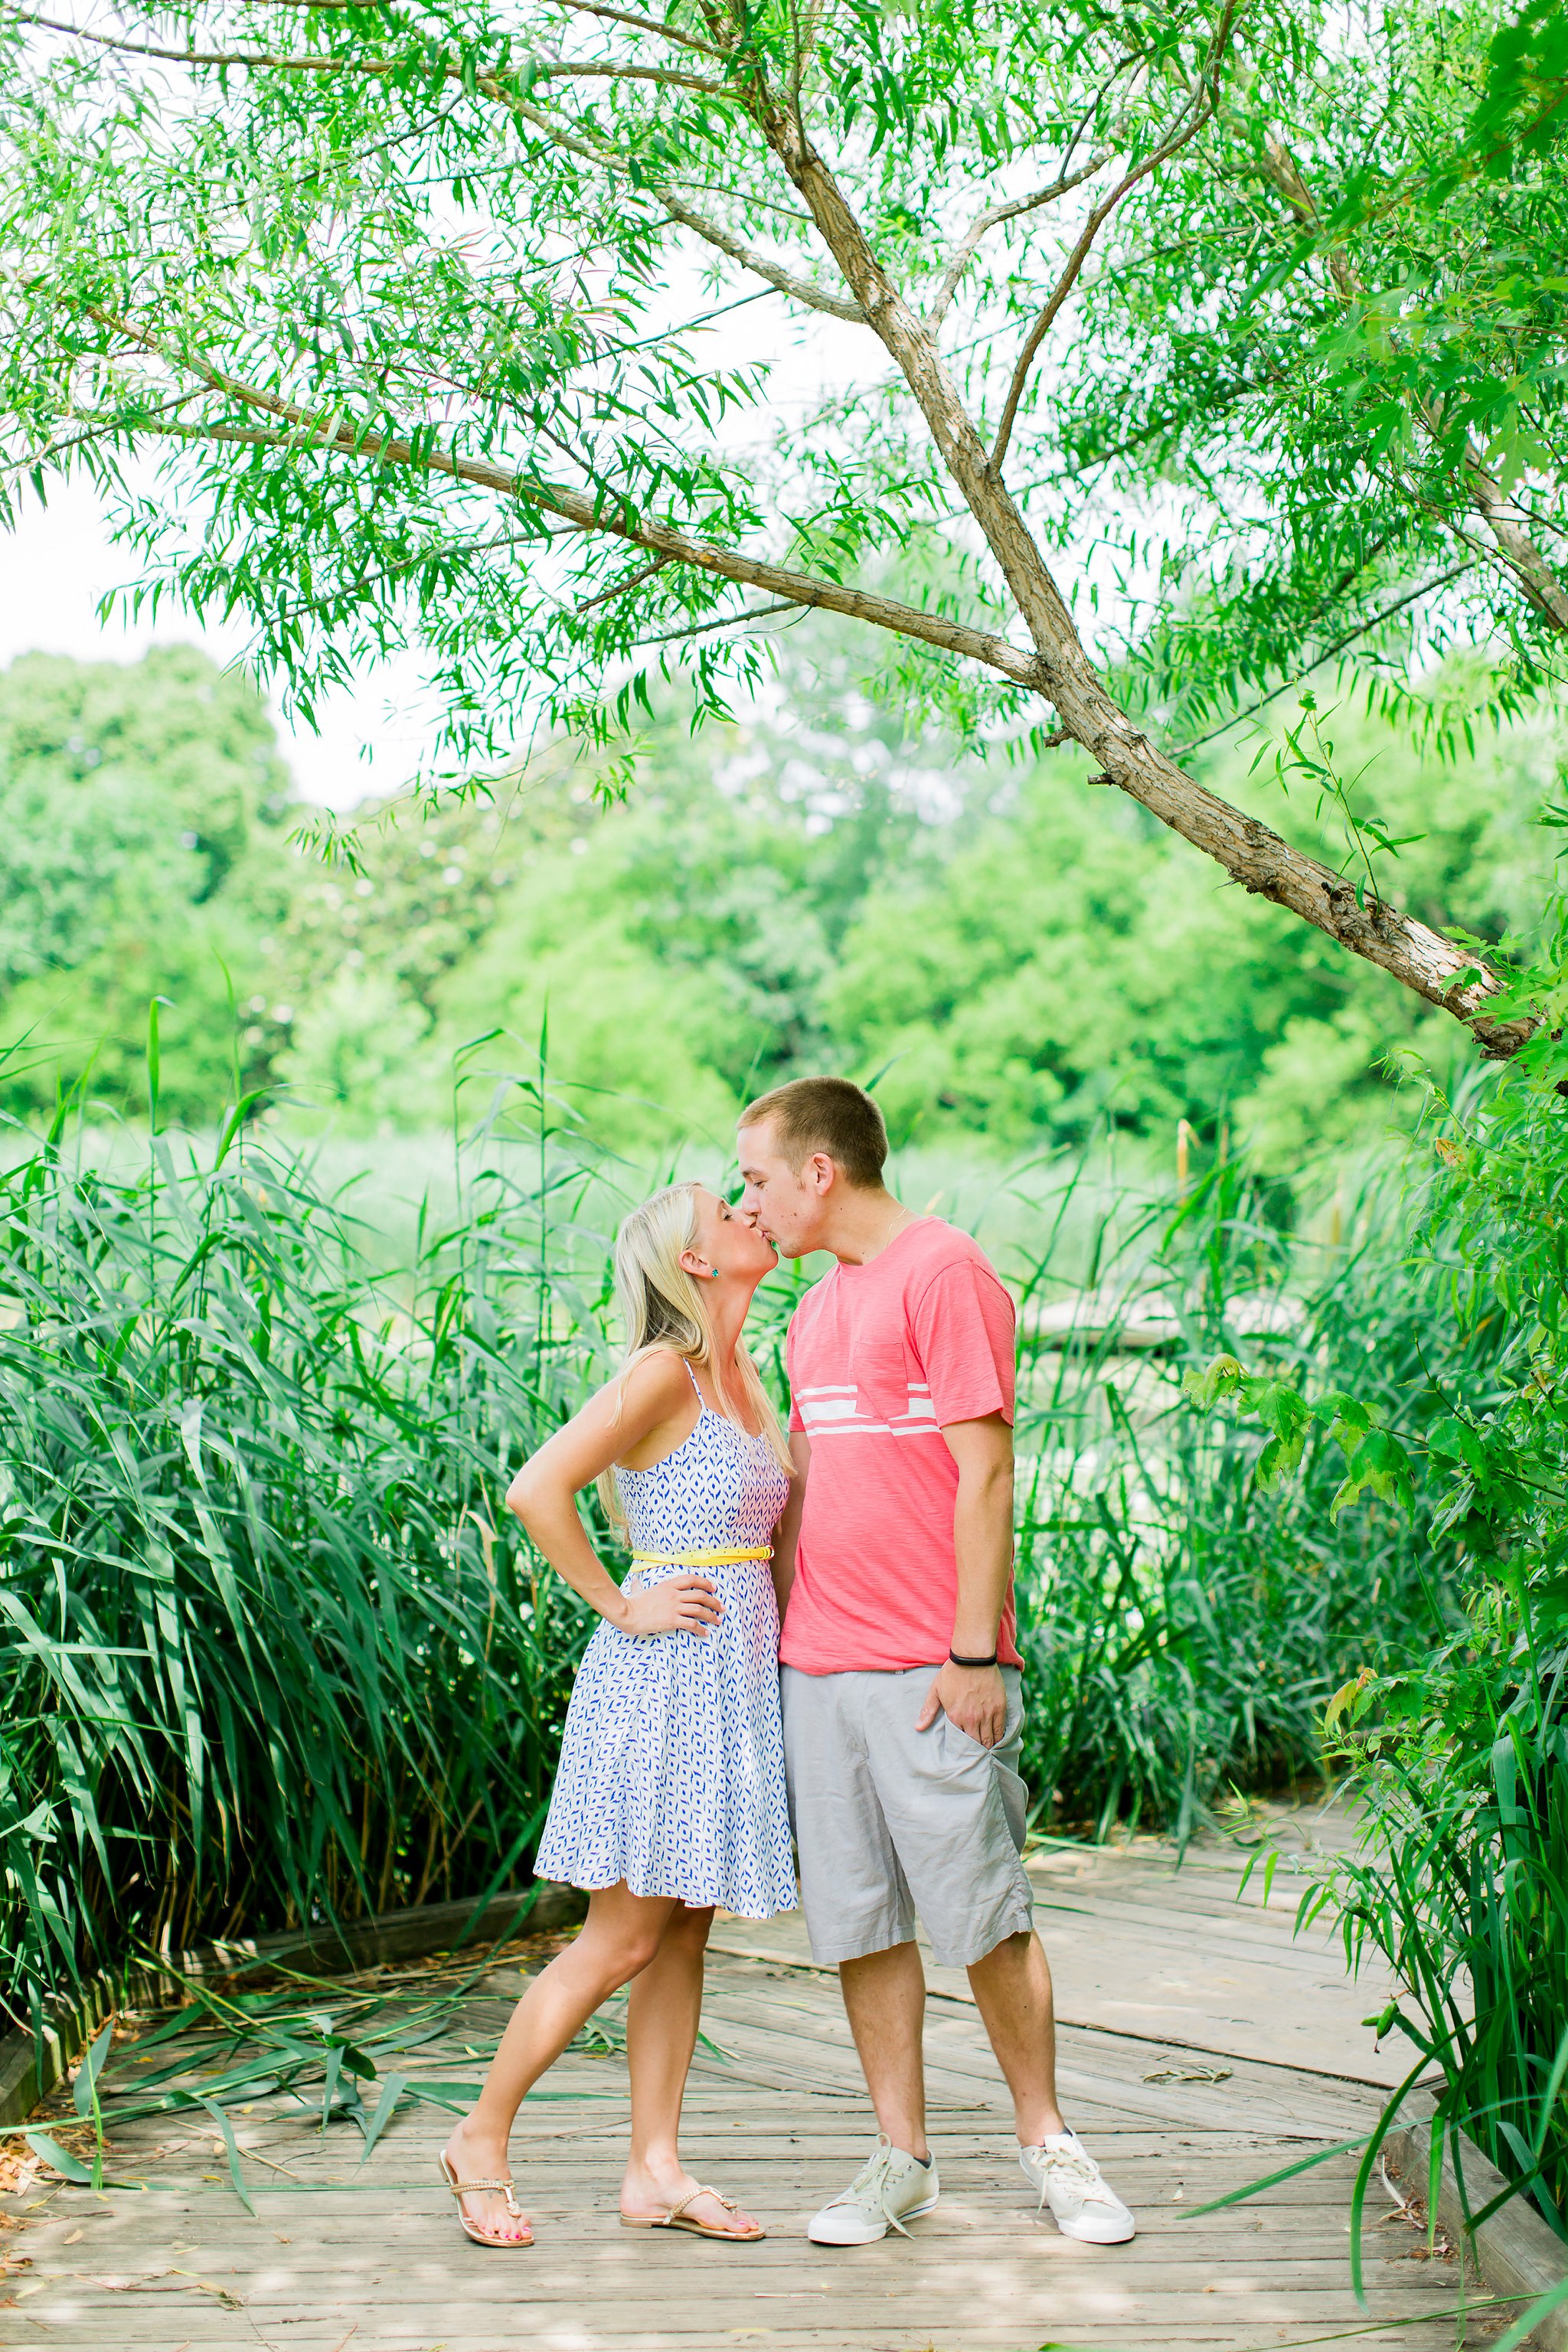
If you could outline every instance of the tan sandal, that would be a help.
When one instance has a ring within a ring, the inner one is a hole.
[[[699,2186],[658,2217],[636,2218],[621,2213],[621,2225],[626,2228],[683,2231],[707,2238],[741,2243],[756,2242],[765,2237],[766,2231],[758,2224],[744,2232],[719,2228],[691,2217],[687,2209],[702,2196],[711,2196],[730,2213],[740,2210],[736,2202],[709,2186]]]
[[[488,2234],[465,2213],[459,2201],[458,2217],[461,2228],[472,2242],[484,2247],[510,2251],[533,2245],[534,2242],[527,2219],[515,2199],[514,2185],[510,2178],[460,2182],[443,2150],[437,2157],[443,2178],[452,2195],[459,2200],[468,2194],[492,2191],[504,2194],[509,2218],[525,2223],[526,2234],[519,2238],[502,2238]]]

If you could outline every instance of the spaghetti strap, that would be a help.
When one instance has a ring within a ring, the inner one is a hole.
[[[706,1411],[706,1402],[704,1398],[689,1359],[683,1357],[681,1360],[687,1370],[699,1399],[700,1406]]]

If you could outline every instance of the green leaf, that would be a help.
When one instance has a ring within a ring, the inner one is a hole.
[[[378,2102],[366,2127],[361,2161],[362,2165],[368,2160],[376,2142],[390,2121],[407,2085],[407,2077],[398,2073],[389,2073],[383,2082]]]
[[[1264,1380],[1255,1383],[1248,1402],[1272,1435],[1260,1456],[1258,1471],[1258,1485],[1266,1490],[1299,1467],[1310,1419],[1305,1401],[1292,1385],[1275,1380]]]
[[[231,2181],[237,2194],[248,2211],[254,2214],[256,2209],[242,2175],[237,2145],[230,2120],[224,2108],[214,2100],[205,2096],[198,2098],[197,2102],[218,2126],[225,2142]]]
[[[1462,1463],[1480,1487],[1489,1483],[1489,1464],[1485,1449],[1475,1431],[1464,1421],[1451,1415],[1437,1421],[1427,1433],[1428,1451],[1432,1455]]]
[[[98,2080],[110,2052],[113,2036],[112,2018],[103,2028],[84,2056],[73,2084],[73,2104],[79,2116],[89,2116],[94,2112]]]
[[[90,2186],[95,2182],[93,2171],[80,2163],[79,2159],[59,2146],[49,2135],[39,2129],[27,2128],[23,2131],[24,2138],[54,2169],[74,2184]]]
[[[1368,1491],[1409,1511],[1414,1508],[1414,1486],[1410,1459],[1402,1444],[1389,1431],[1373,1428],[1362,1433],[1351,1433],[1357,1439],[1350,1454],[1348,1475],[1331,1503],[1330,1518],[1336,1522],[1342,1511]]]
[[[1183,1377],[1183,1393],[1201,1408],[1207,1409],[1222,1398],[1235,1394],[1247,1378],[1243,1366],[1233,1355],[1221,1354],[1202,1370],[1191,1369]]]
[[[1370,2135],[1363,2134],[1352,2139],[1327,2147],[1200,2206],[1184,2209],[1177,2220],[1194,2219],[1247,2200],[1270,2188],[1333,2158],[1363,2147]]]

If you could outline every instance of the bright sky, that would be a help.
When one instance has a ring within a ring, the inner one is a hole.
[[[46,651],[85,660],[132,661],[154,644],[197,644],[222,666],[243,659],[247,637],[242,625],[205,622],[172,604],[133,624],[100,622],[96,606],[104,593],[135,580],[140,567],[135,551],[113,545],[91,484],[80,478],[68,483],[50,481],[47,509],[40,508],[29,488],[16,534],[0,534],[0,667],[28,651]],[[416,663],[407,659],[365,674],[356,691],[340,691],[321,705],[319,734],[286,717],[278,693],[269,698],[281,751],[305,799],[343,808],[368,795],[395,793],[415,773],[431,749],[435,733]],[[726,363],[765,359],[774,365],[773,407],[804,406],[821,385],[825,344],[843,375],[875,371],[879,354],[855,347],[860,340],[831,320],[812,320],[817,348],[806,354],[784,305],[767,298],[723,321]],[[671,317],[698,315],[727,299],[705,292],[695,270],[672,287]],[[742,411],[741,433],[756,433],[758,418]]]
[[[155,621],[100,624],[96,607],[102,593],[136,578],[135,551],[113,546],[90,485],[52,483],[47,509],[40,509],[31,495],[15,536],[0,539],[0,667],[31,650],[67,655],[81,660],[133,661],[153,644],[195,644],[224,666],[244,656],[246,637],[239,625],[204,624],[188,613],[165,604]],[[275,696],[271,699],[281,749],[306,799],[338,807],[399,788],[420,763],[432,730],[419,725],[419,677],[412,663],[365,678],[359,691],[337,693],[322,709],[321,734],[288,722]]]

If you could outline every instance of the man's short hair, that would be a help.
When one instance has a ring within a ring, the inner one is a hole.
[[[743,1128],[769,1121],[785,1159],[797,1171],[810,1154],[820,1151],[832,1159],[851,1184],[864,1188],[879,1187],[889,1147],[886,1127],[879,1108],[868,1094],[847,1079],[828,1076],[793,1080],[752,1101],[738,1122]]]

